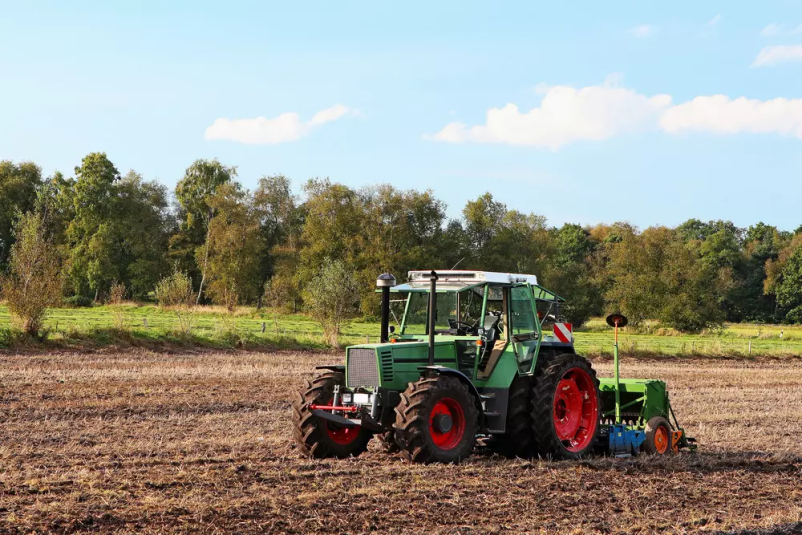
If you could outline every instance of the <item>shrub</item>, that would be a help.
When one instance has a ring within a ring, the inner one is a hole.
[[[124,284],[115,282],[111,285],[108,303],[115,321],[115,326],[118,330],[122,330],[124,326],[125,316],[123,307],[123,303],[127,290]]]
[[[314,278],[308,284],[305,291],[305,301],[312,316],[321,323],[327,343],[337,346],[341,326],[356,313],[360,297],[359,288],[353,273],[347,269],[344,263],[340,261],[326,262]]]
[[[46,224],[39,213],[29,212],[21,216],[15,227],[15,236],[17,240],[11,248],[8,274],[0,278],[0,288],[2,296],[6,301],[13,320],[27,335],[37,335],[42,327],[48,308],[56,306],[60,303],[62,288],[62,280],[60,272],[60,261],[55,247],[46,235]]]
[[[196,300],[196,295],[193,290],[191,278],[184,272],[176,271],[173,274],[162,279],[158,284],[155,291],[156,298],[160,307],[170,308],[174,310],[178,318],[179,326],[180,331],[185,335],[189,335],[192,329],[194,318],[194,312]]]

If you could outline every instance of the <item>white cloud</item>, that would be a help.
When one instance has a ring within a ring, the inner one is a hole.
[[[719,14],[718,14],[712,18],[706,25],[707,26],[715,26],[719,24],[722,19],[721,15]]]
[[[775,23],[769,23],[760,33],[760,35],[766,37],[770,37],[779,35],[783,29],[783,25]]]
[[[784,24],[776,23],[769,23],[760,33],[760,35],[766,37],[772,37],[784,35],[796,35],[802,33],[802,24],[791,30],[786,30]]]
[[[458,122],[448,124],[438,133],[426,138],[434,140],[455,143],[465,142],[496,143],[544,147],[556,150],[565,145],[580,140],[604,140],[618,134],[646,129],[656,124],[658,113],[670,104],[671,98],[667,95],[645,96],[628,89],[607,85],[576,89],[569,86],[553,86],[546,91],[540,107],[522,113],[517,106],[510,103],[503,107],[488,110],[485,124],[470,127]]]
[[[665,111],[660,120],[660,125],[667,133],[676,133],[684,131],[702,131],[726,134],[734,134],[746,132],[755,133],[777,133],[802,138],[802,99],[793,99],[777,98],[765,101],[743,97],[732,99],[724,95],[698,96],[690,101],[672,107]]]
[[[653,32],[653,27],[650,25],[639,25],[630,29],[629,32],[632,35],[637,38],[642,38],[649,37]]]
[[[743,97],[732,99],[724,95],[702,96],[673,106],[670,95],[661,94],[649,97],[628,89],[611,85],[609,80],[604,85],[586,87],[577,89],[569,86],[556,86],[546,89],[539,85],[544,95],[539,107],[523,112],[514,104],[488,109],[485,124],[470,126],[457,122],[450,123],[434,135],[425,135],[425,139],[453,143],[496,143],[539,147],[556,150],[570,143],[582,140],[605,140],[621,134],[660,129],[669,134],[697,131],[724,134],[751,133],[774,133],[802,138],[802,99],[777,98],[765,101]]]
[[[753,63],[752,67],[772,66],[781,63],[802,61],[802,45],[779,45],[777,46],[767,46],[762,49]]]
[[[342,105],[338,104],[318,112],[306,123],[302,122],[298,114],[292,112],[282,114],[272,119],[261,117],[250,119],[234,119],[218,118],[205,130],[205,140],[228,140],[248,144],[274,144],[295,141],[309,134],[318,126],[338,119],[350,113],[358,113]]]

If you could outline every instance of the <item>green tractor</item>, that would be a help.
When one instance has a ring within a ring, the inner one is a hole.
[[[385,274],[376,281],[382,296],[381,341],[347,347],[345,365],[318,366],[318,375],[306,382],[293,406],[294,436],[303,451],[316,458],[356,456],[365,451],[373,435],[378,435],[388,453],[400,451],[413,462],[458,462],[471,454],[478,439],[497,453],[510,457],[542,456],[557,459],[576,459],[598,451],[620,456],[642,452],[667,454],[692,445],[672,414],[665,383],[657,380],[618,380],[617,328],[626,323],[624,316],[610,316],[616,331],[616,378],[599,380],[589,361],[574,352],[571,324],[560,322],[561,298],[537,284],[535,275],[450,270],[409,272],[409,282],[397,286],[394,276]],[[392,303],[403,310],[398,330],[389,325]]]

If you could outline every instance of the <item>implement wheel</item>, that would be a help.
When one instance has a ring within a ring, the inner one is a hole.
[[[298,393],[296,401],[293,405],[294,438],[303,452],[317,458],[335,457],[342,458],[358,455],[365,451],[372,434],[359,426],[353,427],[340,426],[319,418],[310,409],[311,404],[331,405],[335,385],[344,385],[344,376],[342,372],[325,371],[311,380],[306,380],[303,389]]]
[[[476,405],[476,401],[466,385],[456,378],[447,376],[436,376],[422,379],[409,385],[402,394],[400,404],[396,407],[395,440],[409,461],[427,463],[432,462],[455,463],[470,455],[474,447],[478,424],[479,411]]]
[[[645,428],[645,440],[642,447],[645,452],[650,454],[665,455],[672,453],[672,432],[670,424],[665,418],[659,416],[655,416],[648,421]]]
[[[600,428],[600,407],[599,382],[589,362],[584,358],[574,354],[564,354],[548,360],[536,372],[533,389],[532,416],[534,435],[540,454],[558,459],[578,459],[593,452]]]
[[[506,425],[506,433],[499,435],[494,435],[493,440],[488,443],[489,448],[500,455],[511,458],[519,457],[524,458],[534,457],[537,453],[533,431],[532,412],[532,383],[530,378],[517,376],[510,387]]]

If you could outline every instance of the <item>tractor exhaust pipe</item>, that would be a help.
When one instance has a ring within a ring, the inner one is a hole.
[[[390,288],[396,285],[396,278],[391,274],[385,273],[377,277],[376,286],[382,290],[381,303],[380,343],[387,343],[389,339]]]
[[[436,282],[438,279],[437,273],[433,270],[430,275],[430,292],[429,309],[428,342],[428,366],[434,366],[435,354],[435,334],[436,314],[437,310],[436,305],[437,300],[436,291]]]

